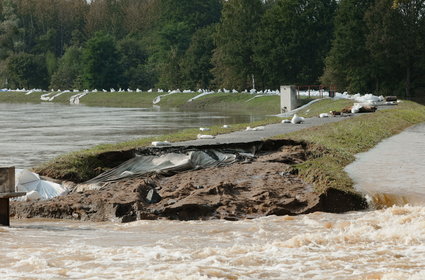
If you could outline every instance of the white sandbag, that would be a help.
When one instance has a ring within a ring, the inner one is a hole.
[[[206,128],[202,127],[198,129],[201,131],[210,131],[210,128]]]
[[[216,136],[210,135],[206,135],[198,134],[197,137],[197,139],[214,139],[215,137]]]
[[[330,114],[328,113],[321,113],[319,116],[319,118],[326,118],[330,117]]]
[[[300,123],[304,122],[305,119],[302,117],[300,117],[296,114],[295,113],[291,121],[292,124],[300,124]]]
[[[15,188],[17,192],[24,192],[29,193],[35,191],[40,195],[40,199],[48,199],[68,193],[68,189],[59,184],[45,180],[40,179],[39,175],[28,170],[24,169],[25,170],[16,170],[19,171],[15,173],[15,180],[16,184]]]
[[[167,141],[153,141],[151,144],[151,145],[156,147],[169,146],[171,145],[171,143]]]
[[[351,113],[356,114],[357,112],[358,114],[360,110],[363,106],[363,105],[358,103],[354,103],[354,104],[351,109]]]
[[[230,128],[230,125],[223,125],[222,128]]]
[[[252,128],[249,126],[246,128],[246,131],[262,131],[266,128],[264,126],[260,126]]]
[[[36,201],[41,199],[41,195],[36,191],[32,191],[28,192],[24,197],[24,200],[27,201]]]
[[[161,96],[157,96],[153,101],[153,103],[154,105],[159,103],[161,100]]]

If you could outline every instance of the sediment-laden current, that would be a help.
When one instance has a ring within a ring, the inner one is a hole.
[[[384,279],[425,279],[425,207],[405,206],[381,210],[340,214],[316,213],[294,217],[284,216],[279,217],[273,216],[251,220],[233,222],[220,220],[183,222],[169,221],[140,221],[127,224],[104,224],[44,221],[12,221],[12,228],[0,228],[0,238],[2,246],[0,253],[0,272],[3,279],[194,279]]]

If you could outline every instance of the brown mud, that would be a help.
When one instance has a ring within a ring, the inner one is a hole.
[[[151,174],[105,183],[97,190],[74,191],[67,195],[46,201],[24,202],[11,202],[11,215],[17,218],[51,218],[127,222],[144,219],[159,219],[163,218],[180,220],[215,219],[237,220],[272,215],[297,215],[316,211],[337,212],[364,209],[366,204],[363,198],[353,193],[347,193],[334,189],[329,189],[324,193],[316,193],[313,186],[302,181],[297,175],[295,165],[306,160],[309,155],[307,144],[283,140],[268,140],[264,142],[238,144],[239,148],[249,148],[256,154],[254,158],[229,165],[174,173]],[[145,149],[138,152],[144,154],[163,153],[171,151],[193,149],[193,147],[185,148],[173,148],[164,149]],[[111,157],[116,163],[117,157]]]

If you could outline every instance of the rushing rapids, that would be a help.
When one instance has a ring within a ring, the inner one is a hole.
[[[233,222],[220,220],[182,222],[161,220],[157,221],[139,221],[126,224],[37,221],[12,221],[13,227],[0,229],[2,248],[0,255],[0,271],[3,279],[425,279],[425,206],[399,206],[382,210],[334,214],[320,212],[297,216],[272,216],[251,220]]]

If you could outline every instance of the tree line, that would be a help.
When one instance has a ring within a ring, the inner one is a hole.
[[[259,89],[275,89],[284,84],[310,85],[315,84],[335,85],[339,91],[405,95],[419,94],[425,87],[425,1],[411,0],[158,0],[0,0],[0,87],[17,88],[67,89],[154,88],[172,89],[223,88],[243,90],[255,87]]]

